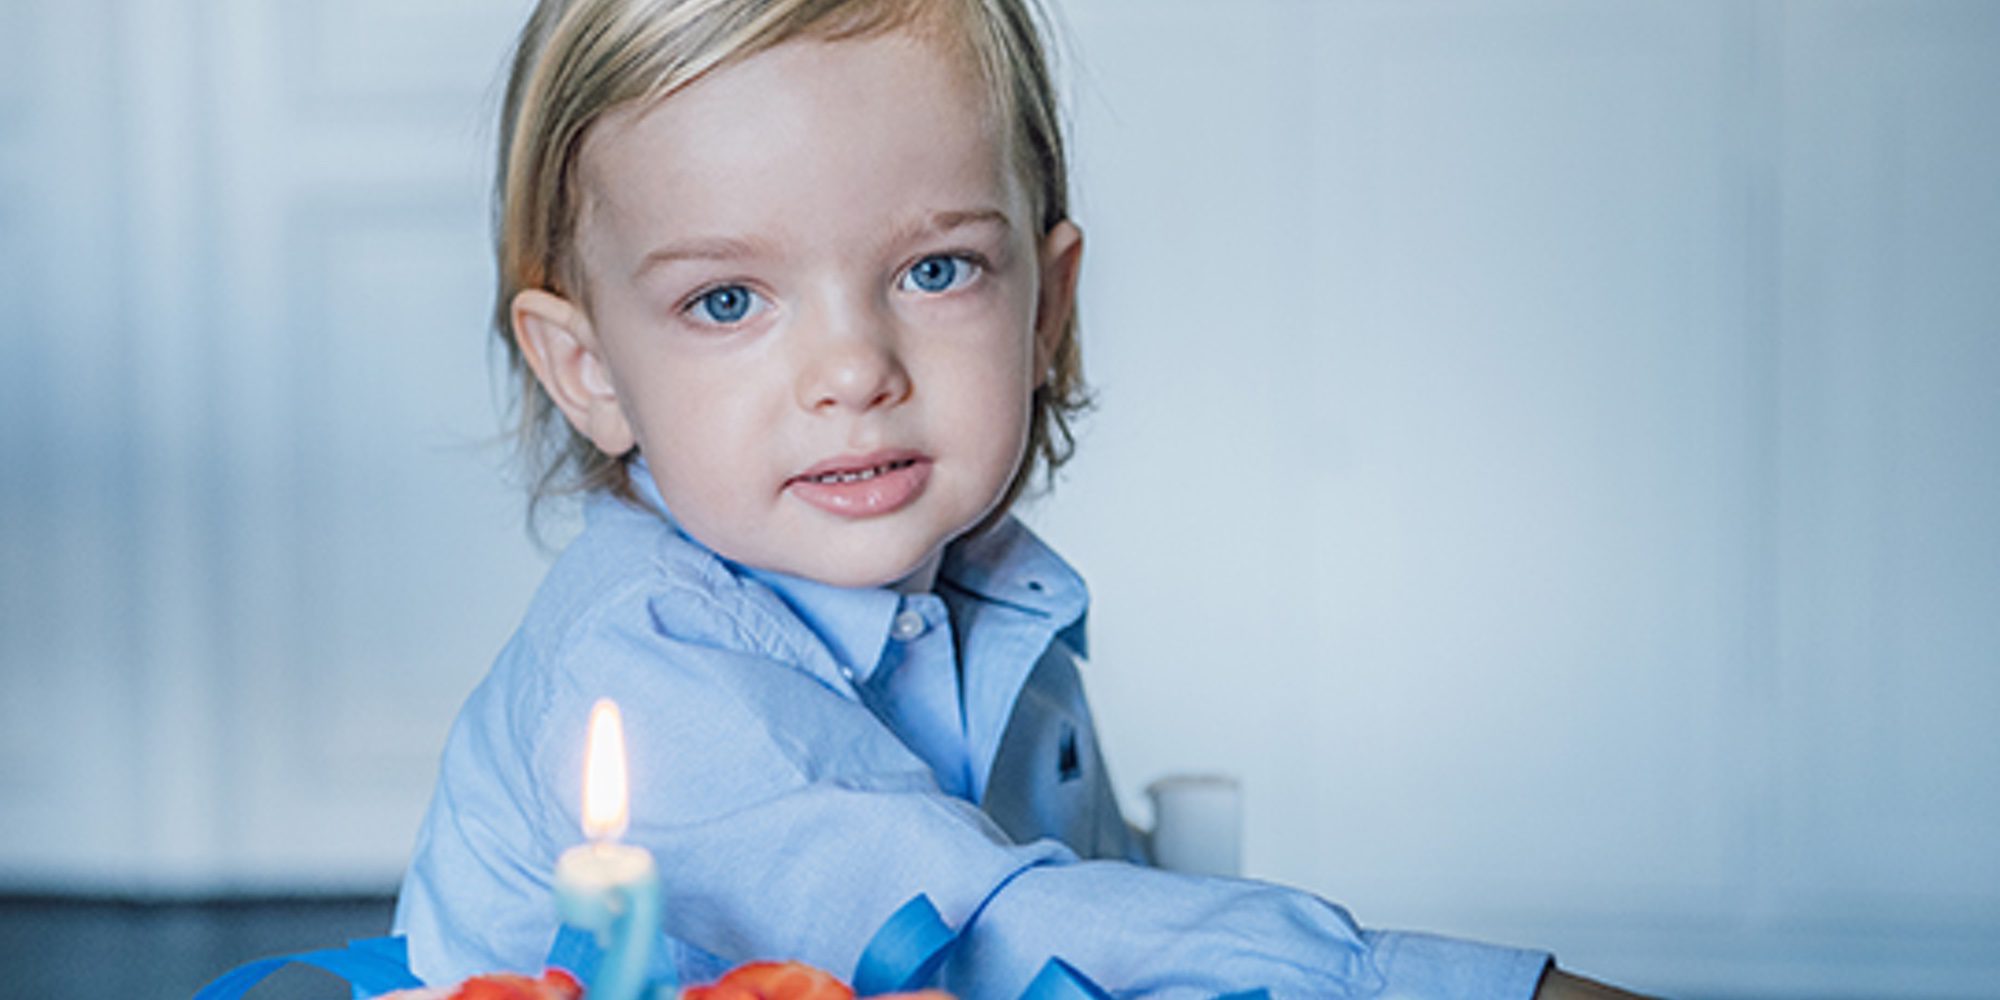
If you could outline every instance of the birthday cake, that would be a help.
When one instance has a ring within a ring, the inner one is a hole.
[[[796,962],[755,962],[738,967],[713,984],[683,988],[678,995],[681,1000],[853,1000],[855,993],[849,986],[824,971]],[[406,990],[384,995],[377,1000],[581,1000],[585,991],[575,978],[560,969],[551,969],[539,978],[508,974],[476,976],[453,988]],[[937,990],[887,995],[879,1000],[951,1000],[950,995]]]
[[[404,990],[382,995],[376,1000],[580,1000],[584,991],[576,979],[564,971],[551,969],[539,978],[508,974],[499,974],[471,977],[454,988],[431,988]]]

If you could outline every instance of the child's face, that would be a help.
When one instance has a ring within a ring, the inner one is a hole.
[[[1031,399],[1069,309],[1081,237],[1067,222],[1038,237],[1030,198],[1009,164],[1005,129],[987,112],[978,81],[947,46],[899,32],[867,40],[789,42],[716,71],[652,108],[611,114],[591,132],[580,163],[583,198],[577,240],[587,286],[588,312],[545,292],[525,292],[515,304],[516,331],[538,375],[575,426],[613,455],[637,443],[670,510],[690,534],[735,561],[847,586],[887,584],[931,567],[944,545],[982,520],[1002,497],[1024,455]]]

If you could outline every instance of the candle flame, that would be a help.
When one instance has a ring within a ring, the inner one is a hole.
[[[593,706],[590,717],[588,744],[584,771],[583,828],[586,837],[594,841],[612,840],[621,836],[629,826],[628,787],[625,744],[620,711],[616,702],[608,698],[600,698]]]

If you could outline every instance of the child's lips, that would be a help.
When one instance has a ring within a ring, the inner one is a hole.
[[[818,463],[786,480],[786,489],[798,498],[819,509],[845,517],[861,518],[894,512],[917,498],[927,484],[932,464],[928,456],[912,450],[894,449],[853,456],[841,456]]]

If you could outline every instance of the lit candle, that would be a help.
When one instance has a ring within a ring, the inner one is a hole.
[[[638,1000],[645,996],[652,949],[660,932],[660,884],[654,860],[645,848],[617,842],[629,824],[626,760],[621,718],[616,702],[601,698],[592,708],[584,773],[583,830],[589,842],[566,850],[559,858],[555,879],[558,910],[565,923],[594,934],[603,953],[588,994],[589,1000]]]

